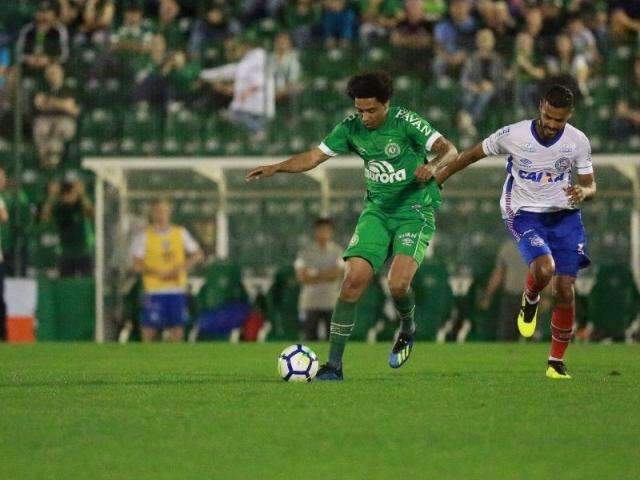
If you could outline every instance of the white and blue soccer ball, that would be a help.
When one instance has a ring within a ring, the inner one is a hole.
[[[300,344],[296,344],[288,347],[283,350],[278,357],[278,371],[283,380],[290,382],[311,382],[316,375],[319,367],[317,355],[307,346]]]

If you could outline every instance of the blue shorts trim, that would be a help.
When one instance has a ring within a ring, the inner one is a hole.
[[[575,277],[580,269],[588,267],[591,263],[586,251],[586,236],[584,227],[582,223],[580,211],[576,210],[563,210],[555,212],[530,212],[521,210],[512,218],[506,220],[506,226],[515,239],[523,259],[528,265],[536,258],[543,255],[549,254],[554,258],[556,275],[566,275]]]
[[[189,319],[187,295],[182,293],[168,293],[166,294],[148,294],[144,296],[143,305],[141,316],[141,324],[146,327],[154,328],[158,330],[184,325]]]

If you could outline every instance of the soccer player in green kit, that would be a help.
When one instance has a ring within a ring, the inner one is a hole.
[[[348,82],[347,93],[354,102],[357,113],[351,115],[337,125],[318,147],[276,164],[260,166],[247,173],[246,181],[269,177],[279,172],[296,173],[310,170],[337,154],[356,154],[364,160],[364,173],[367,191],[364,210],[360,216],[352,238],[343,256],[346,262],[345,275],[331,321],[329,360],[318,370],[317,380],[343,380],[342,358],[346,343],[356,320],[356,303],[378,270],[392,257],[388,278],[390,291],[401,322],[400,332],[389,357],[389,363],[392,368],[399,368],[408,360],[413,346],[415,301],[410,284],[424,256],[425,250],[435,231],[434,213],[441,201],[439,186],[434,179],[426,180],[437,163],[452,161],[457,155],[456,148],[419,115],[402,107],[389,105],[393,89],[391,79],[385,72],[369,72],[352,77]],[[436,156],[427,164],[427,152],[432,152]]]

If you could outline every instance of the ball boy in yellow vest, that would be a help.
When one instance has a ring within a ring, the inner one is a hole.
[[[154,341],[163,330],[167,339],[175,342],[183,340],[184,324],[188,318],[187,301],[187,273],[190,268],[203,260],[203,254],[198,244],[185,228],[171,223],[172,206],[167,200],[157,200],[152,207],[151,217],[152,223],[134,239],[131,250],[135,271],[142,275],[144,291],[144,304],[141,321],[141,335],[144,342]]]

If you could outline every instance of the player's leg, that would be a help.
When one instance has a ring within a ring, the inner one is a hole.
[[[518,248],[522,257],[529,267],[525,282],[525,286],[520,309],[517,319],[518,330],[523,337],[529,338],[535,333],[540,296],[540,292],[550,283],[555,271],[555,265],[547,239],[547,235],[543,221],[544,214],[529,212],[518,212],[514,219],[506,221],[507,227],[517,241]]]
[[[338,299],[330,322],[330,346],[328,364],[318,372],[319,379],[325,379],[323,375],[336,374],[342,379],[342,360],[347,341],[351,333],[356,320],[356,314],[357,302],[375,274],[373,268],[367,260],[359,257],[352,257],[347,259],[345,269],[345,274]]]
[[[153,342],[158,338],[158,330],[152,327],[145,326],[141,326],[141,338],[144,343],[148,343]]]
[[[551,321],[551,347],[548,362],[548,366],[546,375],[550,378],[571,378],[566,372],[564,364],[564,354],[572,338],[575,313],[575,277],[568,275],[558,275],[553,277],[552,286],[552,292],[554,300],[554,308]]]
[[[392,299],[400,320],[400,331],[393,346],[389,356],[389,365],[393,368],[398,368],[404,364],[409,358],[413,347],[413,338],[415,331],[415,299],[411,284],[413,278],[419,266],[415,259],[411,256],[405,255],[395,255],[388,276],[388,282]]]
[[[344,254],[346,261],[345,273],[339,296],[331,318],[330,331],[330,347],[328,363],[319,369],[316,379],[323,380],[342,380],[342,360],[346,343],[350,335],[356,320],[356,304],[369,284],[375,273],[384,263],[387,257],[391,238],[387,224],[387,216],[377,207],[370,205],[365,209],[361,215],[350,243]]]
[[[409,359],[413,345],[413,338],[415,331],[415,300],[411,285],[414,276],[423,260],[426,249],[435,232],[434,211],[430,208],[420,210],[412,210],[400,213],[393,221],[399,223],[395,231],[393,250],[394,257],[388,275],[389,288],[397,312],[400,319],[400,332],[392,348],[389,358],[389,365],[393,368],[399,368]]]
[[[579,211],[563,212],[556,214],[557,220],[554,224],[550,244],[556,267],[556,271],[552,283],[552,292],[555,302],[551,324],[552,340],[550,356],[548,360],[547,377],[556,379],[572,378],[567,374],[564,362],[564,354],[572,337],[575,314],[575,280],[580,269],[585,268],[591,263],[586,251],[586,236]]]
[[[188,307],[188,298],[186,294],[180,293],[174,294],[166,294],[161,296],[162,310],[162,319],[165,330],[165,339],[170,342],[181,342],[184,338],[184,326],[188,320],[189,316]]]
[[[141,340],[144,342],[152,342],[158,339],[162,327],[162,323],[161,319],[162,313],[162,306],[160,301],[159,303],[159,295],[147,294],[144,297],[140,318],[140,326]]]
[[[165,329],[166,333],[166,341],[174,343],[182,342],[184,338],[184,327],[181,325],[177,326],[171,327]]]

